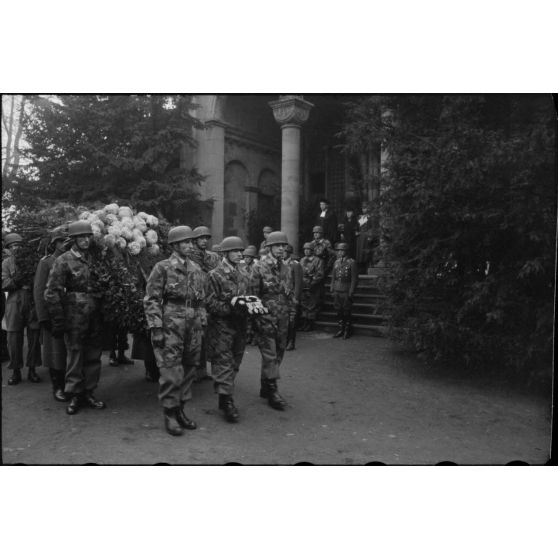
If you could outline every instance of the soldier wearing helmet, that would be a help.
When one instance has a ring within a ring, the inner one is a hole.
[[[323,283],[324,273],[323,261],[314,255],[314,248],[312,242],[306,242],[303,246],[304,256],[300,262],[302,270],[301,318],[302,320],[301,331],[309,331],[313,330],[317,314],[320,296],[320,288]]]
[[[259,254],[262,255],[269,253],[269,250],[266,243],[269,235],[273,230],[272,227],[266,225],[266,226],[263,227],[262,232],[264,239],[261,243],[260,245]]]
[[[64,391],[65,387],[66,359],[66,347],[64,341],[61,337],[55,338],[52,334],[52,322],[44,296],[50,272],[56,259],[66,251],[64,244],[68,235],[67,227],[62,226],[55,229],[50,233],[49,248],[51,253],[43,257],[38,264],[34,279],[33,295],[38,318],[41,329],[43,366],[48,367],[52,385],[54,400],[61,402],[67,401],[67,397]]]
[[[193,262],[197,263],[205,274],[206,274],[217,266],[221,260],[221,254],[206,249],[211,238],[211,233],[209,228],[205,226],[197,226],[192,233],[192,238],[193,246],[188,256]],[[207,372],[206,341],[205,330],[202,336],[202,344],[199,367],[196,372],[196,382],[211,379]]]
[[[245,243],[238,237],[232,236],[224,238],[220,245],[223,258],[217,267],[209,272],[206,304],[210,317],[207,330],[208,353],[212,364],[212,373],[215,390],[219,397],[219,406],[228,422],[238,422],[239,414],[233,400],[234,384],[244,353],[246,342],[248,315],[248,305],[256,301],[248,300],[249,290],[249,277],[244,266],[241,262]]]
[[[302,286],[302,269],[300,264],[294,256],[294,249],[292,245],[288,243],[286,250],[286,256],[284,260],[285,264],[291,267],[293,273],[294,285],[294,305],[289,314],[289,319],[286,350],[295,350],[296,334],[296,322],[299,311],[299,307],[301,298]]]
[[[322,226],[315,226],[313,229],[313,238],[312,245],[314,252],[314,256],[322,260],[323,268],[323,277],[322,282],[319,287],[316,312],[318,313],[323,303],[325,295],[325,282],[333,266],[336,257],[335,252],[330,241],[323,237],[323,230]],[[310,331],[312,327],[305,330]]]
[[[207,320],[204,300],[206,295],[206,277],[199,266],[188,258],[192,245],[192,229],[187,226],[178,226],[169,230],[168,243],[172,250],[170,257],[155,264],[147,281],[144,309],[157,364],[160,370],[159,389],[159,400],[163,406],[165,427],[168,433],[174,436],[182,435],[185,429],[191,430],[197,427],[196,423],[184,414],[185,403],[192,398],[192,386],[200,359],[203,328],[207,325]]]
[[[32,281],[27,278],[22,269],[21,262],[18,262],[18,254],[23,243],[23,237],[17,233],[8,233],[4,238],[4,244],[9,254],[2,262],[2,290],[8,293],[6,302],[5,315],[6,331],[9,359],[8,368],[12,370],[12,375],[8,380],[8,385],[17,385],[22,381],[21,370],[23,366],[23,350],[24,334],[26,330],[28,344],[26,364],[28,368],[28,374],[27,378],[30,382],[37,383],[41,381],[34,368],[41,364],[40,337],[39,327],[32,295]]]
[[[295,305],[295,294],[294,275],[291,267],[283,263],[288,241],[286,234],[280,231],[273,231],[267,236],[266,244],[269,249],[269,253],[263,256],[257,264],[256,271],[258,275],[258,282],[255,294],[260,297],[264,306],[269,309],[269,313],[258,317],[256,326],[257,330],[257,341],[262,357],[260,396],[267,399],[270,406],[275,409],[282,410],[286,407],[286,402],[278,392],[277,381],[280,376],[279,369],[286,349],[289,317]]]
[[[347,340],[352,334],[352,298],[357,285],[358,277],[358,267],[355,260],[347,255],[349,247],[347,243],[342,242],[335,245],[337,256],[333,269],[330,290],[334,298],[334,307],[337,312],[339,330],[335,333],[333,337],[342,337]]]
[[[65,391],[71,399],[65,411],[72,416],[85,406],[100,410],[105,408],[105,403],[96,399],[93,393],[100,380],[103,324],[101,309],[101,301],[102,293],[96,291],[92,274],[93,261],[90,252],[93,231],[89,222],[81,220],[71,223],[68,228],[68,235],[71,240],[71,248],[55,259],[47,281],[44,297],[51,324],[51,333],[54,338],[64,338],[67,355],[67,363],[65,379]]]

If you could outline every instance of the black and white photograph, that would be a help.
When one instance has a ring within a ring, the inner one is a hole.
[[[155,465],[291,465],[302,463],[317,465],[432,465],[447,462],[463,465],[545,464],[550,460],[556,236],[556,110],[552,94],[5,94],[2,99],[2,312],[2,459],[4,464],[53,465]]]

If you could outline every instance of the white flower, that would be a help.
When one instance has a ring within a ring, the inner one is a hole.
[[[115,224],[113,223],[118,222],[118,217],[115,215],[111,213],[107,213],[104,218],[105,222],[110,225]]]
[[[147,225],[144,219],[142,219],[136,216],[135,218],[134,216],[133,222],[136,228],[143,232],[147,230]]]
[[[147,245],[152,245],[156,244],[158,240],[158,236],[155,230],[148,230],[145,234],[145,238],[147,242]]]
[[[127,243],[125,239],[121,237],[118,237],[116,240],[116,244],[120,249],[124,250],[126,247]]]
[[[147,219],[148,215],[147,213],[143,212],[139,212],[137,215],[138,218],[143,220],[145,221]]]
[[[94,224],[91,225],[91,226],[93,234],[96,236],[101,236],[102,233],[100,228],[98,225]]]
[[[109,204],[104,207],[104,210],[108,213],[117,215],[119,211],[119,207],[118,204],[114,203],[113,204]]]
[[[139,244],[141,249],[145,248],[147,245],[147,243],[144,237],[142,236],[135,239],[135,241]]]
[[[78,217],[79,220],[88,220],[90,216],[91,215],[89,211],[85,211],[81,213],[80,213]]]
[[[132,234],[134,238],[134,239],[143,238],[143,233],[138,228],[134,228],[133,230],[132,228]]]
[[[120,237],[121,235],[121,228],[118,224],[114,223],[116,224],[109,226],[107,232],[115,237]]]
[[[147,253],[154,256],[158,254],[160,250],[159,246],[157,244],[153,244],[147,248]]]
[[[92,212],[100,219],[101,219],[106,215],[106,211],[103,209],[99,209]]]
[[[141,252],[141,247],[139,243],[135,241],[128,243],[127,248],[128,248],[128,252],[132,255],[137,255]]]
[[[121,206],[118,211],[119,216],[124,217],[128,217],[132,218],[133,214],[133,213],[130,207],[126,206]]]
[[[121,225],[130,229],[131,231],[134,227],[134,224],[132,218],[127,216],[123,216],[120,221]]]
[[[114,247],[116,243],[116,239],[114,235],[109,233],[110,234],[105,235],[104,239],[105,241],[106,246],[110,248]]]
[[[129,241],[134,239],[133,235],[132,230],[126,227],[122,227],[121,230],[121,237]]]
[[[91,226],[94,227],[94,226],[98,227],[101,232],[103,232],[105,228],[103,221],[97,218],[91,222]]]
[[[148,215],[147,219],[146,220],[147,224],[151,227],[157,227],[159,223],[158,218],[152,215]]]

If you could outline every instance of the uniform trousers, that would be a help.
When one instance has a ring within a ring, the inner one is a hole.
[[[318,287],[315,287],[311,289],[303,289],[301,297],[301,317],[310,320],[315,320],[317,316],[319,303],[320,291]]]
[[[8,351],[10,359],[8,368],[14,370],[23,368],[23,357],[24,329],[17,331],[7,331],[7,337]],[[26,326],[28,347],[26,362],[26,366],[30,368],[34,368],[41,365],[40,330]]]
[[[258,328],[257,341],[260,351],[262,359],[261,366],[261,378],[270,380],[280,378],[279,368],[284,356],[287,343],[289,318],[288,313],[283,316],[276,316],[274,321],[270,320],[268,316],[259,319]]]
[[[41,327],[40,339],[43,349],[42,354],[44,366],[55,370],[66,371],[66,346],[63,338],[55,338],[48,329]]]
[[[67,366],[65,378],[65,393],[77,395],[87,391],[93,391],[97,386],[100,379],[102,344],[91,344],[85,343],[81,346],[69,345],[68,338],[66,334]]]
[[[154,347],[155,357],[160,370],[159,387],[159,400],[164,408],[169,409],[179,407],[192,398],[192,386],[200,360],[202,334],[202,330],[186,329],[181,339],[174,334],[165,337],[165,348]],[[171,343],[170,352],[166,346]]]

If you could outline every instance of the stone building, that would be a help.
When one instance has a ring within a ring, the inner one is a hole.
[[[355,203],[375,198],[373,180],[364,191],[356,185],[350,169],[352,163],[340,147],[341,140],[337,135],[342,125],[345,103],[352,99],[349,95],[196,95],[193,100],[198,106],[194,115],[205,124],[204,129],[194,129],[197,148],[184,154],[186,164],[197,168],[206,179],[200,188],[201,199],[214,199],[210,225],[215,243],[230,235],[237,235],[245,239],[249,238],[248,217],[274,214],[278,222],[269,224],[285,231],[296,249],[307,232],[303,229],[313,226],[311,215],[317,215],[319,197],[328,197],[340,218],[347,201]],[[302,219],[303,230],[299,230],[299,223]]]

